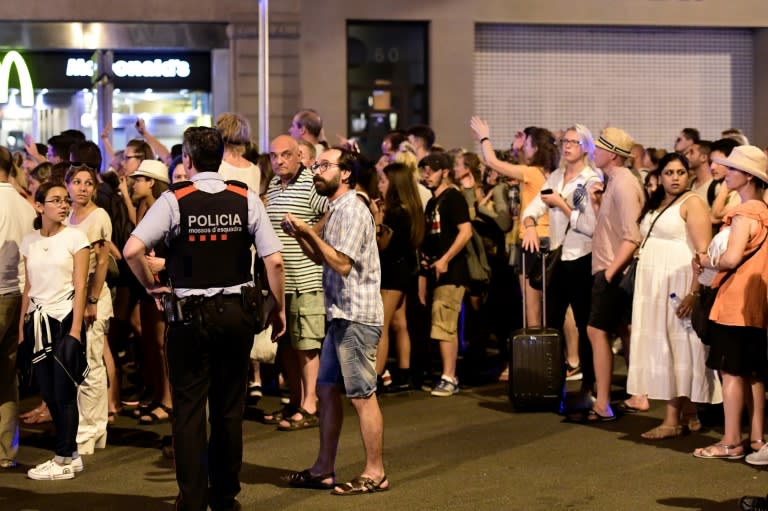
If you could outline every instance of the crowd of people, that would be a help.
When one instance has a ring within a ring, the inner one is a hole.
[[[252,143],[249,123],[237,113],[222,114],[213,128],[188,127],[180,144],[169,149],[137,121],[138,138],[114,152],[109,128],[102,135],[107,154],[77,130],[68,130],[39,145],[29,138],[22,154],[0,147],[0,228],[5,248],[2,252],[0,371],[0,468],[15,467],[19,422],[55,422],[55,457],[27,471],[32,480],[70,479],[85,468],[82,457],[108,445],[108,427],[118,413],[131,416],[141,425],[171,423],[171,455],[177,457],[178,509],[237,509],[244,406],[255,405],[266,390],[287,389],[282,410],[262,412],[262,421],[286,432],[319,426],[321,443],[313,465],[290,476],[292,486],[331,490],[337,496],[389,490],[382,454],[383,424],[376,395],[423,389],[435,397],[453,397],[463,385],[509,379],[507,338],[516,327],[547,324],[564,332],[565,379],[581,381],[584,409],[567,411],[584,422],[601,423],[650,409],[650,400],[665,401],[664,420],[641,436],[652,442],[701,429],[697,405],[723,403],[725,426],[722,440],[692,452],[697,458],[745,459],[756,466],[768,464],[764,419],[768,310],[768,205],[768,156],[737,130],[726,130],[717,141],[702,140],[695,128],[682,129],[671,151],[643,147],[621,128],[607,127],[596,137],[580,123],[556,132],[532,126],[517,133],[508,150],[495,150],[490,125],[478,116],[468,121],[479,152],[440,147],[430,126],[419,125],[386,134],[379,154],[361,155],[353,139],[328,146],[317,111],[302,109],[262,155]],[[342,416],[342,391],[357,411],[366,462],[358,478],[338,484],[334,467]],[[704,286],[717,290],[706,335],[700,339],[688,320]],[[628,363],[627,400],[611,403],[614,350],[619,344]],[[32,372],[43,403],[19,417],[16,372],[28,383]],[[545,293],[530,270],[543,253],[558,253]],[[125,388],[126,353],[134,353],[136,397]],[[750,413],[749,438],[742,440],[740,416],[745,406]],[[623,286],[624,272],[632,265],[634,281]],[[753,497],[742,504],[749,510],[763,501]]]

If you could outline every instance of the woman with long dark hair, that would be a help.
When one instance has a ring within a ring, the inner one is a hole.
[[[28,477],[38,480],[74,479],[74,474],[83,470],[83,462],[78,452],[76,440],[78,424],[77,388],[86,376],[84,322],[90,242],[82,232],[65,225],[70,203],[66,187],[60,183],[44,183],[38,188],[35,199],[35,208],[39,215],[36,221],[36,231],[27,235],[22,241],[20,249],[25,264],[26,280],[22,300],[23,315],[19,327],[26,342],[33,342],[33,366],[42,396],[47,405],[56,427],[55,457],[29,470]]]
[[[704,252],[712,237],[707,204],[698,195],[688,190],[689,165],[684,155],[669,153],[659,161],[659,186],[649,197],[641,214],[640,229],[645,239],[639,255],[632,306],[632,322],[627,392],[645,402],[646,398],[666,400],[666,412],[662,423],[641,435],[644,439],[655,440],[679,436],[686,430],[695,431],[701,428],[694,403],[718,403],[722,401],[720,384],[713,370],[705,368],[706,349],[696,334],[686,323],[699,288],[690,263],[695,254]],[[679,297],[679,301],[669,298],[673,294]]]
[[[383,198],[376,216],[377,238],[382,269],[381,294],[384,305],[384,324],[377,350],[376,369],[379,376],[384,374],[389,348],[390,327],[394,331],[398,356],[398,370],[388,390],[398,391],[411,389],[410,360],[410,340],[406,319],[406,294],[413,284],[417,263],[416,250],[420,245],[424,235],[425,223],[423,210],[411,169],[407,165],[400,163],[393,163],[386,166],[380,174],[378,186]]]
[[[150,402],[142,404],[137,413],[140,425],[151,425],[169,422],[172,414],[172,402],[164,351],[166,323],[162,312],[158,310],[155,299],[143,292],[139,302],[141,323],[141,340],[143,345],[145,361],[145,381],[151,389],[152,395]],[[131,199],[136,204],[138,224],[154,203],[169,186],[168,169],[163,163],[155,160],[143,160],[136,171],[131,175],[133,179]],[[160,244],[148,254],[147,258],[151,269],[159,280],[161,272],[165,271],[164,245]]]

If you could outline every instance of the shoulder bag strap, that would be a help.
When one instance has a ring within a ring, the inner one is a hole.
[[[650,235],[655,224],[665,211],[670,207],[676,202],[678,198],[685,194],[686,192],[677,195],[668,205],[664,207],[658,215],[654,219],[649,228],[648,232],[643,240],[642,244],[640,245],[640,249],[642,249],[646,243]]]
[[[739,262],[739,264],[730,270],[721,281],[718,287],[718,290],[724,284],[726,280],[732,276],[736,271],[754,255],[758,252],[768,237],[768,232],[767,232],[760,244],[751,252]]]

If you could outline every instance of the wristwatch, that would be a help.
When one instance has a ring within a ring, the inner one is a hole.
[[[87,298],[87,302],[90,304],[97,304],[99,299],[97,298],[99,297],[89,296]]]

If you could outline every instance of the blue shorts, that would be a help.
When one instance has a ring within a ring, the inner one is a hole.
[[[377,347],[381,333],[381,327],[368,325],[341,319],[333,319],[330,324],[322,348],[320,356],[320,367],[317,381],[317,385],[344,385],[347,397],[353,398],[363,398],[368,397],[376,391],[376,372],[375,367]]]

